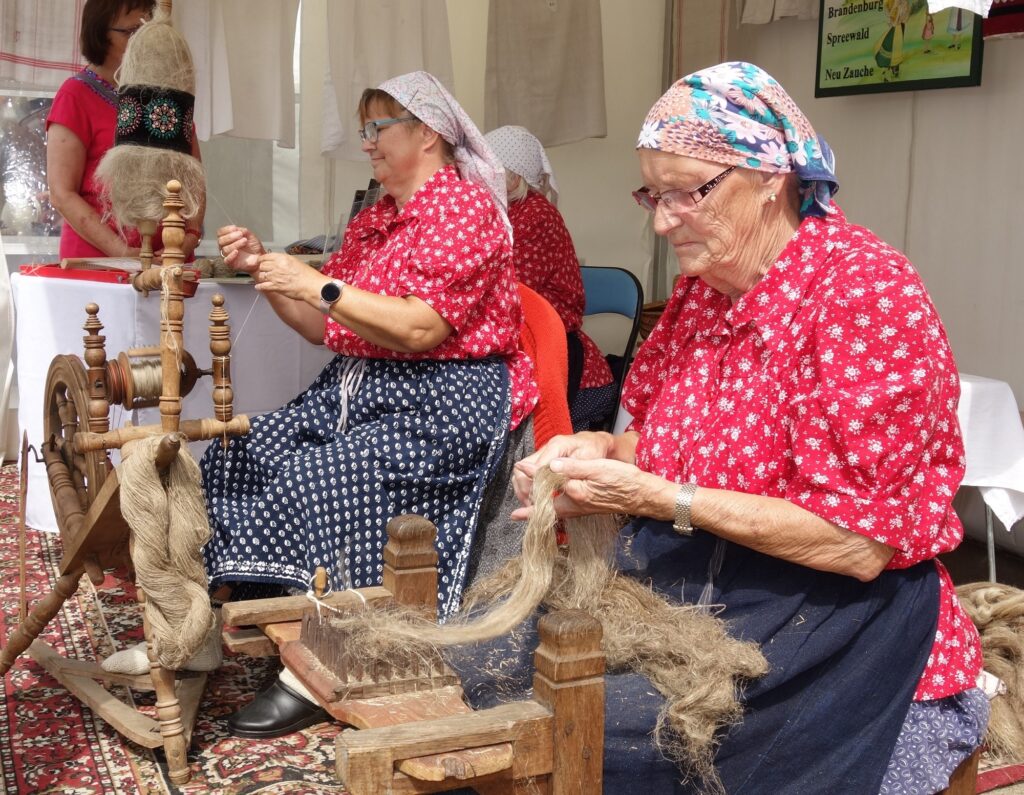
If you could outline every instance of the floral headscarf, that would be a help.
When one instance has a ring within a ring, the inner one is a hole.
[[[640,132],[637,148],[653,149],[708,161],[774,173],[795,173],[799,176],[802,201],[800,214],[823,217],[827,214],[831,197],[838,190],[834,156],[824,139],[816,134],[807,118],[778,82],[760,68],[745,62],[729,62],[696,72],[677,81],[651,108]]]
[[[432,75],[424,71],[416,71],[390,79],[379,85],[378,89],[387,93],[454,147],[457,166],[461,177],[486,189],[493,197],[511,239],[513,230],[507,216],[507,199],[504,169],[486,142],[483,135],[463,109],[442,84]]]
[[[552,204],[557,205],[558,191],[552,168],[543,146],[539,140],[524,127],[515,125],[506,125],[490,131],[485,135],[485,139],[506,169],[522,177],[531,188],[548,196]]]

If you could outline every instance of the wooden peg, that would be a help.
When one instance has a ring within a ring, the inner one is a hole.
[[[87,375],[89,395],[88,413],[88,430],[95,433],[106,433],[109,429],[109,402],[107,386],[105,336],[99,334],[104,327],[98,318],[99,306],[93,302],[85,306],[87,318],[83,328],[87,334],[83,337],[84,349],[84,360],[87,366]]]
[[[231,420],[233,415],[233,392],[230,373],[230,356],[231,346],[229,320],[229,314],[224,308],[225,298],[218,293],[211,297],[212,308],[209,317],[211,324],[209,330],[212,365],[213,390],[212,394],[215,417],[225,423]],[[226,447],[226,436],[221,441]]]
[[[319,566],[315,569],[313,590],[315,595],[319,600],[324,594],[327,587],[327,573],[325,567]]]

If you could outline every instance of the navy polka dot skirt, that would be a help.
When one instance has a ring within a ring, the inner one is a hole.
[[[226,583],[269,583],[306,590],[318,565],[327,568],[333,589],[380,584],[387,522],[396,515],[416,512],[438,525],[439,615],[445,619],[458,608],[474,529],[486,481],[500,460],[508,435],[510,412],[509,374],[505,363],[497,359],[446,362],[365,360],[361,378],[353,387],[349,375],[359,360],[337,355],[307,390],[279,410],[254,418],[249,434],[231,439],[227,449],[212,443],[200,463],[213,537],[204,550],[211,587]]]

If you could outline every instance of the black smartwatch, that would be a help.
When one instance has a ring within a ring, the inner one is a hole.
[[[340,299],[345,283],[339,280],[332,280],[323,285],[320,292],[319,309],[322,314],[328,315],[332,306]]]

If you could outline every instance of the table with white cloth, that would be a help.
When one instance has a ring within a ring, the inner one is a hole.
[[[989,573],[991,580],[995,581],[995,548],[997,541],[994,525],[995,519],[1009,532],[998,540],[1000,545],[1024,557],[1024,530],[1014,531],[1014,525],[1024,517],[1024,431],[1016,400],[1008,383],[998,380],[960,373],[961,395],[958,407],[958,416],[964,440],[966,456],[966,470],[961,486],[977,488],[985,506],[985,530],[980,532],[968,524],[966,531],[969,536],[985,541],[988,547]],[[615,424],[615,433],[623,433],[632,417],[620,405]]]
[[[995,548],[997,540],[993,526],[993,517],[1001,523],[1009,535],[1000,534],[999,545],[1024,556],[1024,532],[1014,530],[1014,526],[1024,515],[1024,430],[1015,397],[1008,383],[993,379],[960,373],[961,393],[958,411],[966,452],[966,470],[962,485],[977,488],[985,505],[986,526],[984,539],[988,547],[989,571],[990,579],[995,581]],[[968,523],[967,534],[976,538],[981,535]]]
[[[27,430],[29,443],[38,450],[43,442],[43,413],[47,373],[52,359],[59,354],[83,355],[85,307],[91,301],[99,306],[108,359],[127,349],[159,345],[160,294],[154,291],[146,298],[129,285],[13,274],[12,283],[16,313],[16,361],[20,397],[18,413],[19,437]],[[211,298],[217,292],[225,297],[224,308],[229,312],[232,344],[231,361],[234,413],[252,416],[280,407],[309,385],[333,354],[325,347],[312,345],[278,319],[264,296],[259,296],[248,279],[231,283],[201,281],[196,295],[185,300],[184,346],[202,369],[210,367],[209,337]],[[39,530],[57,530],[45,468],[30,453],[26,507],[26,525]],[[181,419],[196,419],[214,416],[211,378],[203,377],[183,401]],[[119,406],[111,406],[111,429],[119,427],[129,420],[138,425],[160,422],[158,409],[144,409],[133,413]],[[208,441],[192,444],[193,455],[200,455]]]

